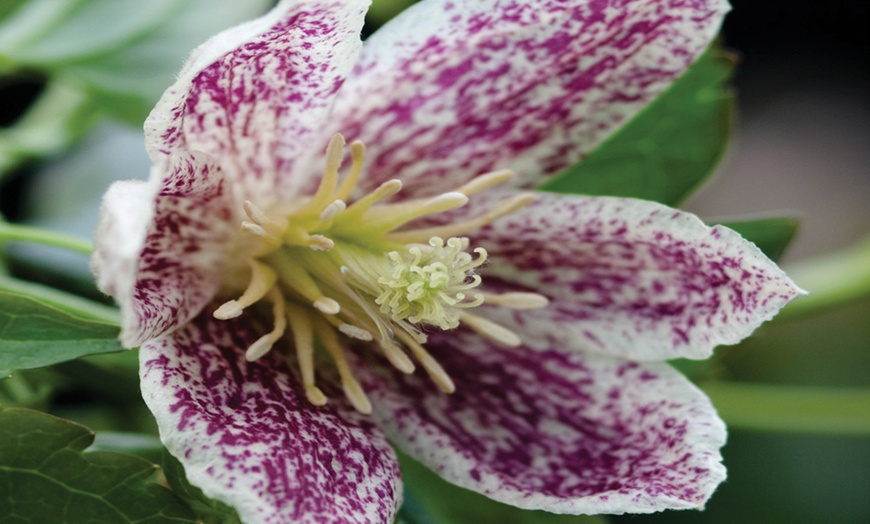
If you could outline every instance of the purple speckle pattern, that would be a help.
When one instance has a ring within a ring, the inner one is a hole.
[[[274,201],[277,188],[287,195],[299,189],[298,184],[317,174],[307,169],[311,159],[320,157],[328,139],[324,128],[336,93],[353,67],[362,46],[359,36],[369,0],[332,0],[285,2],[252,27],[262,32],[239,42],[225,55],[192,74],[184,77],[170,90],[182,96],[166,95],[155,113],[156,119],[146,124],[149,150],[170,150],[181,147],[205,152],[217,160],[225,174],[247,198],[255,198],[261,207]]]
[[[428,347],[455,381],[458,391],[448,396],[437,390],[423,374],[405,375],[369,364],[359,367],[374,407],[373,417],[400,448],[451,482],[515,506],[562,513],[583,514],[632,512],[645,513],[669,509],[701,508],[725,475],[718,449],[725,443],[725,428],[706,396],[675,370],[661,363],[641,364],[603,356],[567,352],[561,349],[495,348],[476,335],[463,330],[432,335]]]
[[[331,401],[320,409],[309,405],[295,375],[274,352],[287,351],[287,347],[273,349],[273,353],[254,363],[245,362],[243,349],[260,336],[249,318],[224,322],[201,316],[173,333],[144,343],[140,351],[142,396],[157,419],[164,446],[183,463],[189,479],[209,496],[233,505],[245,523],[380,524],[392,522],[401,501],[401,483],[395,453],[371,418],[357,413],[344,399],[340,389],[323,380],[323,389]]]
[[[412,6],[366,41],[361,59],[339,95],[331,125],[350,139],[362,139],[368,147],[368,188],[398,175],[406,184],[406,195],[435,193],[457,186],[471,176],[490,170],[510,167],[518,173],[517,186],[534,187],[553,174],[581,159],[670,85],[710,43],[729,7],[724,0],[481,0],[470,1],[428,0]]]
[[[116,183],[106,195],[95,241],[95,252],[91,262],[100,289],[116,298],[122,310],[123,322],[121,338],[125,346],[134,347],[146,340],[173,329],[189,320],[211,299],[220,285],[226,246],[237,236],[231,218],[234,212],[231,201],[227,197],[224,181],[217,167],[201,154],[176,152],[171,170],[147,183],[135,181]]]
[[[707,358],[717,344],[736,344],[802,292],[758,247],[721,225],[710,228],[693,215],[651,202],[624,198],[568,196],[540,193],[537,200],[530,206],[472,234],[473,243],[488,249],[490,262],[481,272],[485,284],[496,290],[534,290],[549,297],[552,302],[546,309],[514,312],[500,308],[486,308],[489,317],[515,329],[529,344],[597,352],[638,360],[661,360],[679,357]],[[491,194],[474,198],[466,212],[479,211],[505,195]]]

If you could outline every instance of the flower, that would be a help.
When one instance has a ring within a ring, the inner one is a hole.
[[[513,505],[565,513],[622,513],[702,506],[725,475],[719,453],[726,431],[705,395],[661,360],[676,357],[705,358],[715,345],[737,343],[801,291],[754,246],[724,227],[708,228],[694,216],[650,202],[628,199],[529,193],[528,189],[582,157],[664,90],[708,46],[728,8],[723,0],[610,0],[426,0],[406,11],[362,45],[359,39],[366,0],[287,1],[262,18],[219,34],[196,50],[146,122],[146,143],[153,165],[150,182],[118,182],[107,191],[92,264],[101,289],[115,297],[123,314],[122,342],[140,346],[142,390],[167,449],[183,463],[190,481],[252,522],[391,522],[401,501],[401,480],[391,442],[451,482]]]

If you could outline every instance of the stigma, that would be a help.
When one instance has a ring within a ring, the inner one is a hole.
[[[247,266],[247,281],[226,283],[239,297],[224,303],[212,313],[217,320],[239,317],[245,309],[260,303],[270,307],[274,327],[248,347],[244,357],[252,362],[266,355],[282,339],[292,342],[306,398],[317,407],[328,401],[316,384],[315,354],[326,353],[338,372],[345,396],[358,412],[371,413],[371,404],[354,374],[345,352],[351,345],[376,351],[402,373],[413,373],[419,364],[442,391],[452,393],[456,388],[448,373],[426,349],[428,334],[435,330],[450,331],[463,325],[507,348],[521,344],[518,334],[473,312],[482,305],[524,310],[548,306],[547,298],[534,293],[487,293],[482,274],[489,257],[484,246],[471,246],[467,234],[530,203],[535,196],[526,192],[502,200],[478,216],[430,227],[413,227],[414,220],[464,207],[471,195],[504,183],[513,176],[507,169],[481,175],[454,190],[429,198],[389,201],[403,189],[400,180],[389,180],[368,193],[358,195],[358,182],[363,169],[364,147],[359,141],[350,144],[351,165],[342,179],[341,169],[347,147],[344,138],[336,133],[327,146],[325,171],[315,192],[306,198],[264,208],[246,200],[241,231],[252,240],[242,255]]]

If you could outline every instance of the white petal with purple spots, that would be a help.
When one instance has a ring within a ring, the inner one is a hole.
[[[706,358],[718,344],[734,344],[748,336],[763,322],[773,317],[784,305],[803,292],[753,244],[723,226],[708,227],[695,216],[656,203],[633,199],[540,194],[534,204],[471,235],[474,243],[488,249],[491,263],[482,271],[484,283],[496,288],[522,288],[548,295],[552,302],[546,309],[510,313],[493,307],[489,316],[516,329],[528,343],[592,351],[639,360],[663,360],[677,357]],[[476,205],[486,206],[486,198],[478,198]]]
[[[178,149],[204,152],[214,158],[242,198],[253,198],[261,207],[273,203],[278,188],[291,195],[316,174],[308,170],[311,159],[320,156],[328,140],[325,127],[335,94],[354,65],[362,46],[359,35],[369,0],[294,1],[285,0],[264,17],[215,36],[197,50],[177,81],[164,95],[146,123],[147,147],[156,165],[166,162],[162,156]]]
[[[374,409],[373,416],[397,446],[451,482],[521,508],[576,514],[650,512],[671,509],[701,508],[725,475],[719,450],[725,441],[725,428],[706,396],[681,375],[665,364],[639,364],[602,356],[578,354],[557,349],[504,348],[491,346],[478,336],[464,331],[433,335],[428,346],[456,383],[456,392],[450,396],[436,389],[424,374],[406,375],[383,369],[380,374],[361,367]]]
[[[339,94],[331,126],[351,139],[362,139],[369,147],[369,188],[394,176],[406,182],[406,194],[430,194],[452,189],[474,175],[494,169],[511,168],[520,174],[515,183],[529,188],[580,159],[667,88],[712,41],[729,6],[724,0],[427,0],[411,7],[367,40],[359,63]]]
[[[254,363],[245,362],[243,349],[258,337],[249,319],[222,322],[202,317],[171,334],[145,343],[141,349],[141,386],[146,403],[156,417],[164,446],[183,463],[189,480],[207,495],[232,505],[245,523],[380,524],[392,522],[401,500],[401,483],[394,451],[370,418],[356,413],[343,398],[340,389],[323,382],[322,387],[331,398],[328,405],[317,409],[308,403],[296,377],[274,353]]]

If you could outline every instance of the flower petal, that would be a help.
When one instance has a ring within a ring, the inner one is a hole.
[[[171,330],[193,317],[213,296],[220,284],[220,272],[224,266],[225,247],[233,236],[235,227],[227,219],[233,215],[232,202],[228,201],[222,178],[215,166],[199,155],[179,155],[172,172],[163,180],[153,177],[150,182],[128,181],[114,183],[104,197],[100,220],[95,237],[95,248],[91,264],[101,290],[114,297],[122,312],[121,342],[128,347],[135,347],[145,340]]]
[[[233,505],[244,523],[391,523],[401,499],[401,483],[395,455],[388,442],[368,417],[356,413],[344,400],[340,389],[323,384],[331,403],[318,409],[308,404],[297,377],[274,352],[253,363],[245,362],[244,349],[259,336],[244,320],[222,321],[201,317],[173,334],[144,343],[140,354],[143,397],[156,418],[164,445],[183,463],[189,480],[208,496]]]
[[[516,328],[526,341],[550,347],[580,348],[638,360],[660,360],[678,357],[706,358],[718,344],[734,344],[746,337],[763,322],[772,318],[784,305],[803,292],[753,244],[723,226],[708,227],[693,215],[652,202],[633,199],[558,195],[541,193],[533,204],[475,233],[472,242],[488,250],[491,262],[482,272],[484,283],[495,289],[502,287],[536,291],[550,297],[551,305],[541,310],[511,312],[492,308],[490,318]],[[486,196],[476,198],[467,212],[472,213],[475,206],[487,207]]]
[[[473,176],[493,169],[510,168],[519,174],[516,184],[529,188],[580,159],[667,88],[711,42],[728,7],[726,0],[516,0],[481,0],[462,2],[451,0],[426,0],[408,9],[367,40],[360,62],[340,93],[333,122],[350,139],[361,139],[368,145],[368,185],[373,186],[395,176],[406,182],[407,194],[435,193],[452,189]]]
[[[201,151],[213,157],[233,184],[234,190],[242,190],[242,197],[257,199],[260,206],[270,205],[280,187],[288,191],[299,188],[313,173],[306,172],[307,158],[322,155],[328,139],[324,125],[335,94],[351,70],[361,48],[360,33],[369,0],[335,0],[328,2],[285,0],[265,16],[217,35],[197,49],[182,71],[178,80],[163,96],[146,123],[146,145],[155,164],[171,163],[173,150]]]
[[[466,331],[433,334],[428,347],[457,384],[452,396],[438,391],[424,374],[405,375],[384,369],[378,374],[369,366],[360,371],[374,407],[373,416],[397,446],[451,482],[521,508],[573,514],[620,513],[628,512],[647,513],[666,509],[701,508],[725,475],[719,451],[725,440],[725,429],[708,399],[685,378],[665,364],[639,364],[602,356],[565,352],[557,349],[493,348],[481,337]]]

